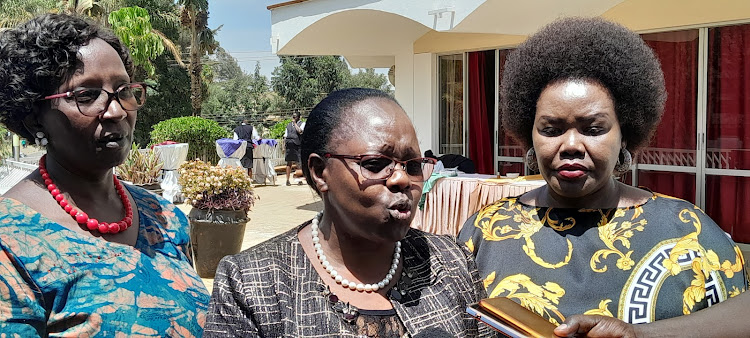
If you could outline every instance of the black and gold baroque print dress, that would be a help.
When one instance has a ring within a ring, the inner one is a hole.
[[[748,281],[741,252],[728,235],[699,208],[686,201],[655,193],[646,203],[628,208],[598,209],[575,209],[536,207],[520,203],[517,198],[506,198],[484,208],[465,223],[458,237],[459,244],[465,245],[475,255],[480,274],[489,297],[509,297],[557,325],[573,314],[594,314],[615,317],[630,323],[645,323],[692,313],[747,291]]]

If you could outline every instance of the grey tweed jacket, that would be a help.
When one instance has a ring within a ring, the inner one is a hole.
[[[331,307],[320,291],[325,284],[312,266],[297,237],[297,232],[308,223],[235,255],[223,258],[218,268],[203,337],[225,337],[230,336],[253,337],[356,337],[354,327],[343,320]],[[472,257],[457,245],[451,237],[430,234],[411,228],[402,243],[403,267],[412,273],[412,280],[406,295],[399,300],[390,299],[398,317],[412,337],[472,337],[493,335],[487,327],[465,313],[466,306],[486,296]]]

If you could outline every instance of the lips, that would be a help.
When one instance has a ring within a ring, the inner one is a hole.
[[[96,140],[102,147],[109,148],[118,148],[123,146],[125,139],[124,134],[118,133],[107,133]]]
[[[388,207],[388,211],[393,218],[401,220],[409,220],[411,216],[411,211],[412,207],[411,203],[407,200],[401,200],[394,203]]]
[[[570,164],[564,164],[557,168],[558,173],[562,178],[572,180],[577,179],[587,174],[588,168],[580,164],[576,163],[572,163]]]

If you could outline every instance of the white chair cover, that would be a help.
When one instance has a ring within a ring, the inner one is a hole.
[[[163,189],[162,196],[171,202],[175,202],[176,199],[180,197],[181,188],[178,182],[179,175],[177,170],[182,163],[186,161],[189,145],[186,143],[154,146],[154,150],[163,163],[163,168],[164,176],[161,183],[161,188]]]
[[[254,150],[253,154],[254,158],[253,163],[253,180],[259,184],[267,184],[276,185],[276,175],[274,167],[277,165],[277,159],[275,159],[276,147],[278,147],[276,140],[263,140]]]
[[[247,141],[243,140],[220,139],[216,141],[216,151],[220,158],[218,165],[225,167],[230,167],[243,168],[240,160],[245,154],[248,145]],[[234,149],[234,151],[228,155],[225,152],[223,145],[225,146],[228,144],[232,145],[226,149]]]

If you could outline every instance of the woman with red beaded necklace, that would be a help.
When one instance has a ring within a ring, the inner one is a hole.
[[[131,82],[132,63],[127,50],[112,33],[81,19],[65,15],[47,14],[0,34],[0,120],[12,131],[45,147],[48,153],[40,159],[39,168],[6,193],[0,200],[0,331],[22,336],[146,334],[160,336],[201,336],[208,299],[205,287],[192,269],[186,216],[168,202],[139,188],[122,185],[113,174],[113,168],[123,162],[129,152],[138,109],[146,102],[145,84]]]

